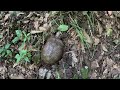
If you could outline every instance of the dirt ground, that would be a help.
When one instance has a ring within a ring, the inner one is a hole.
[[[23,30],[28,33],[32,33],[30,37],[30,42],[27,43],[27,47],[32,49],[32,57],[30,61],[31,62],[25,62],[16,64],[14,59],[15,55],[14,55],[18,50],[18,46],[20,42],[10,47],[14,52],[13,51],[12,57],[3,58],[1,54],[0,57],[0,79],[83,79],[86,75],[84,70],[84,73],[82,73],[83,68],[87,70],[88,70],[87,75],[87,79],[119,79],[120,77],[120,12],[118,11],[91,11],[89,15],[93,15],[93,18],[94,22],[92,26],[90,25],[89,20],[83,12],[85,11],[66,11],[68,12],[62,11],[1,11],[0,14],[0,35],[4,35],[3,36],[0,40],[0,47],[1,47],[7,43],[11,42],[15,35],[15,30]],[[69,14],[72,18],[76,18],[80,27],[84,29],[83,33],[86,38],[86,42],[90,43],[89,44],[89,48],[86,48],[81,41],[78,34],[77,34],[75,29],[71,25],[68,31],[64,32],[62,32],[62,40],[65,46],[62,59],[58,62],[53,65],[48,65],[44,63],[41,59],[41,50],[43,47],[48,36],[54,34],[58,33],[57,29],[58,25],[55,22],[55,21],[59,23],[63,20],[64,24],[69,25],[70,25],[70,20]]]

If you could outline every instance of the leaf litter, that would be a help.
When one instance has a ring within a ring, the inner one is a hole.
[[[0,69],[0,78],[5,79],[5,78],[18,79],[26,79],[30,78],[37,79],[41,79],[48,78],[46,79],[56,78],[56,77],[60,79],[64,78],[69,79],[73,79],[75,75],[77,79],[78,78],[82,78],[82,76],[80,70],[87,65],[90,71],[88,76],[84,72],[84,78],[88,77],[91,79],[96,79],[119,78],[120,74],[120,68],[119,64],[120,56],[120,50],[119,45],[120,31],[116,28],[119,28],[120,21],[118,19],[116,20],[115,21],[116,17],[120,17],[119,12],[120,11],[93,11],[94,13],[93,15],[95,20],[94,24],[95,30],[90,32],[90,25],[87,25],[87,19],[85,16],[88,12],[89,11],[84,12],[84,16],[80,11],[73,12],[75,11],[68,12],[60,11],[31,11],[27,12],[23,11],[2,11],[0,12],[1,22],[1,27],[0,32],[2,32],[0,35],[0,47],[10,42],[14,36],[15,31],[13,30],[18,29],[20,29],[31,33],[31,37],[32,35],[34,40],[29,42],[28,47],[32,46],[33,57],[37,55],[36,54],[42,47],[44,43],[46,38],[50,33],[57,32],[56,30],[58,26],[50,22],[54,19],[60,26],[59,20],[61,20],[61,15],[65,16],[64,20],[64,25],[69,25],[69,29],[68,26],[64,26],[62,34],[63,35],[63,39],[62,39],[65,45],[65,55],[62,59],[61,61],[54,65],[54,68],[48,65],[46,65],[42,62],[37,62],[40,64],[34,64],[34,60],[31,60],[31,62],[26,64],[24,63],[20,63],[18,64],[14,63],[14,59],[10,64],[10,58],[5,58],[6,61],[1,61],[0,64],[1,64]],[[71,20],[68,16],[70,13],[73,19],[75,15],[76,16],[79,22],[79,26],[83,28],[84,32],[83,33],[86,39],[86,42],[90,44],[90,46],[88,50],[81,41],[76,32],[71,26],[71,25],[67,22]],[[10,48],[15,48],[17,49],[13,49],[15,54],[17,51],[19,43],[18,42],[16,46],[13,45],[8,48],[12,49]],[[115,47],[115,50],[111,50],[112,47]],[[84,31],[84,26],[81,25],[85,25],[85,29]],[[39,50],[37,47],[34,46],[39,46]],[[92,36],[90,33],[92,32]],[[88,62],[89,62],[89,66],[88,66]],[[110,54],[108,53],[111,52]],[[1,54],[0,57],[1,59]]]

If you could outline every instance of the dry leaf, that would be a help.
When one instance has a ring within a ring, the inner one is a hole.
[[[56,15],[59,11],[52,11],[51,13],[51,17],[52,16]]]
[[[120,58],[120,54],[115,54],[115,57]]]
[[[91,75],[91,79],[97,79],[97,75],[94,71]]]
[[[26,23],[25,24],[29,22],[29,20],[27,20],[22,23]]]
[[[10,14],[6,14],[4,18],[4,22],[5,21],[9,18]]]
[[[43,27],[39,27],[39,30],[42,32],[47,31],[47,29]]]
[[[85,50],[84,45],[85,44],[81,43],[81,48],[84,53],[85,53]]]
[[[44,20],[42,16],[38,19],[40,22],[41,24]]]
[[[22,75],[15,75],[11,74],[10,77],[12,79],[24,79],[24,76]]]
[[[48,71],[46,78],[49,79],[50,79],[51,75],[52,75],[51,72],[52,71]]]
[[[33,15],[33,11],[32,13],[31,11],[27,17],[29,17],[29,18]]]
[[[38,21],[35,21],[34,24],[35,29],[37,30],[39,26]]]
[[[98,26],[98,30],[100,35],[102,34],[103,29],[100,23],[98,21],[98,25],[96,26]]]
[[[13,66],[14,69],[18,64],[19,66],[19,63],[15,63]]]
[[[115,62],[111,59],[109,59],[108,57],[106,58],[107,64],[110,68],[114,63]]]
[[[48,70],[46,69],[40,68],[39,71],[39,77],[40,79],[44,79],[45,76]]]
[[[16,11],[17,15],[17,17],[21,14],[25,14],[22,12]]]
[[[98,45],[100,41],[99,38],[94,37],[94,45]]]
[[[29,70],[30,68],[31,70],[37,67],[33,64],[29,66]]]
[[[101,46],[103,50],[104,51],[108,52],[108,51],[104,44],[101,44]]]
[[[29,32],[32,34],[41,33],[42,31],[31,30],[33,31]]]
[[[99,67],[98,61],[96,60],[92,62],[91,63],[91,69],[95,69]]]
[[[86,42],[90,43],[91,45],[92,43],[92,41],[88,34],[87,34],[85,30],[84,29],[83,33],[86,39]]]
[[[47,30],[50,28],[48,24],[46,22],[44,25],[43,23],[43,28],[45,28]]]
[[[112,11],[108,11],[109,16],[111,16],[112,15]]]
[[[44,22],[47,22],[49,15],[47,12],[45,15]]]
[[[106,69],[103,71],[103,75],[104,75],[108,73],[108,69]]]
[[[72,56],[72,67],[75,67],[78,61],[78,59],[76,57],[75,53],[72,51],[71,50]]]

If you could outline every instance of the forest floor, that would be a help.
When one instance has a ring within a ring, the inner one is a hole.
[[[120,11],[66,11],[68,12],[62,11],[1,11],[0,14],[0,79],[119,79],[120,77]],[[50,65],[45,64],[41,59],[41,51],[43,47],[48,36],[52,35],[58,33],[56,32],[60,32],[63,37],[62,38],[65,47],[64,49],[64,53],[61,60],[57,63]],[[58,27],[61,25],[69,26],[67,30],[58,30]]]

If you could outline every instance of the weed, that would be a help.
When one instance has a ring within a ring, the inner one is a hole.
[[[9,48],[11,44],[7,43],[9,44],[7,44],[4,46],[0,48],[0,53],[2,57],[12,56],[12,53],[10,49],[9,51]]]
[[[83,33],[83,29],[80,27],[79,26],[76,19],[73,19],[69,13],[70,20],[71,18],[71,23],[70,23],[73,28],[75,28],[76,31],[79,37],[80,37],[81,43],[83,43],[83,45],[85,45],[88,49],[89,47],[89,45],[86,41],[86,39]]]
[[[63,24],[59,26],[58,29],[60,31],[67,31],[68,30],[68,26]]]
[[[16,31],[16,36],[12,41],[14,44],[18,42],[20,39],[22,42],[22,43],[20,47],[19,48],[19,53],[16,54],[15,57],[17,60],[16,61],[17,63],[21,61],[22,60],[26,60],[24,61],[29,62],[29,58],[31,58],[31,52],[30,54],[29,50],[27,50],[26,46],[26,42],[30,40],[30,33],[26,34],[25,31],[17,30]]]
[[[19,48],[19,53],[16,54],[15,57],[17,60],[16,61],[17,63],[24,59],[25,61],[29,62],[29,58],[31,58],[31,54],[29,50],[27,50],[26,46],[26,42],[30,40],[30,33],[26,34],[25,32],[20,30],[16,30],[16,36],[12,41],[12,42],[7,44],[4,46],[0,48],[0,53],[2,57],[4,57],[11,56],[12,58],[12,51],[10,49],[11,44],[16,44],[20,39],[22,42],[22,43],[20,47]]]
[[[76,73],[73,77],[73,79],[79,79],[79,75],[77,74]]]
[[[81,75],[83,79],[88,79],[89,70],[87,66],[86,66],[82,68],[81,69]]]

